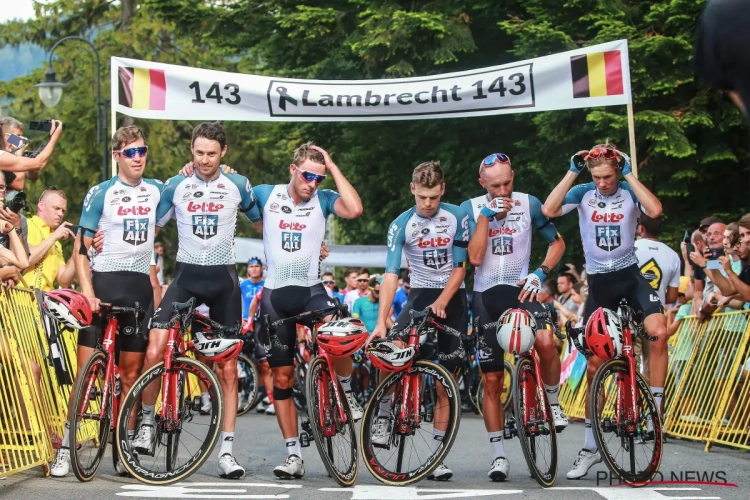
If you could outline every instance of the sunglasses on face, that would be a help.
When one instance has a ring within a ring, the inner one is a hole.
[[[407,291],[410,290],[410,286],[403,286],[403,289]]]
[[[305,180],[308,182],[315,181],[316,184],[320,184],[326,179],[326,175],[321,175],[317,174],[307,171],[301,169],[298,167],[295,169],[300,172]]]
[[[331,280],[327,280],[323,281],[323,284],[327,285],[331,285],[335,284],[335,281]]]
[[[134,147],[122,150],[113,151],[116,153],[118,153],[128,158],[133,158],[137,155],[142,156],[140,157],[145,157],[148,152],[148,146],[143,146],[141,147]]]
[[[484,158],[480,167],[480,172],[483,167],[488,167],[493,165],[497,160],[501,163],[510,163],[510,158],[506,155],[502,153],[494,153]]]
[[[369,280],[369,278],[358,278],[357,281],[360,282],[368,282]]]

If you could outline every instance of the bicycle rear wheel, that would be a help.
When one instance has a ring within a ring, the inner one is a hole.
[[[351,486],[356,481],[358,470],[358,449],[355,426],[347,403],[343,395],[343,389],[339,386],[345,407],[346,423],[341,422],[339,412],[335,400],[333,384],[338,384],[338,380],[331,380],[326,360],[317,356],[311,361],[307,374],[307,388],[308,414],[314,436],[314,440],[328,473],[342,486]],[[323,395],[328,399],[328,404],[324,404]]]
[[[602,456],[609,469],[627,483],[633,486],[644,486],[651,482],[658,472],[662,458],[663,432],[660,415],[654,398],[648,386],[640,374],[636,372],[636,400],[637,415],[630,425],[626,422],[629,373],[628,363],[625,359],[617,358],[606,361],[597,371],[591,385],[592,423],[594,436]]]
[[[258,397],[260,382],[260,377],[256,362],[242,354],[237,357],[238,381],[238,406],[237,417],[247,413],[256,406]]]
[[[557,449],[556,433],[551,409],[545,394],[538,389],[537,377],[540,375],[535,372],[533,360],[523,356],[516,365],[516,375],[513,387],[513,401],[516,427],[524,456],[532,476],[543,487],[550,487],[554,484],[556,479],[558,458]],[[546,419],[543,418],[542,408],[546,408]]]
[[[104,389],[108,354],[100,350],[95,350],[88,359],[79,372],[79,377],[72,395],[71,406],[72,410],[69,415],[70,437],[70,456],[72,469],[76,477],[81,481],[86,482],[92,479],[100,466],[107,444],[108,438],[112,423],[113,399],[114,384],[111,380],[105,397]]]

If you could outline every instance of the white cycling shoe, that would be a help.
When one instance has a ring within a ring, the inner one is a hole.
[[[304,462],[299,456],[292,454],[287,457],[283,463],[275,468],[273,472],[276,477],[283,479],[300,479],[305,475]]]
[[[453,475],[452,470],[448,468],[441,462],[436,469],[429,475],[428,474],[427,479],[439,481],[446,481],[450,479]]]
[[[598,463],[602,462],[601,453],[597,450],[593,452],[586,449],[580,450],[572,468],[566,475],[567,479],[579,479],[586,476],[591,467]]]
[[[244,468],[239,465],[231,454],[225,452],[219,459],[217,468],[219,477],[226,479],[239,479],[243,477],[245,473]]]
[[[352,418],[356,423],[361,420],[364,414],[364,410],[363,409],[351,391],[349,392],[345,392],[345,394],[350,410]]]
[[[494,482],[506,481],[509,477],[509,461],[504,457],[498,457],[494,459],[494,460],[488,473],[488,477]]]
[[[70,452],[69,448],[60,448],[57,452],[55,459],[51,466],[50,471],[51,476],[56,477],[66,477],[70,470]]]

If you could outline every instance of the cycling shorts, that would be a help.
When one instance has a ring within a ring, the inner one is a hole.
[[[446,318],[436,320],[446,327],[447,332],[437,331],[438,347],[438,361],[452,372],[463,366],[465,351],[461,341],[461,336],[466,334],[468,318],[467,313],[467,302],[465,290],[460,289],[450,300],[446,309]],[[412,288],[408,299],[401,312],[396,319],[390,333],[390,337],[399,337],[406,342],[411,321],[410,310],[419,311],[423,310],[435,302],[444,289],[420,288]],[[421,358],[425,359],[425,353],[420,352]]]
[[[646,318],[652,314],[663,314],[664,310],[659,297],[649,283],[643,276],[637,266],[633,265],[618,271],[606,273],[588,275],[589,295],[585,306],[584,319],[584,326],[589,318],[597,308],[604,307],[616,312],[623,298],[627,300],[629,306],[637,312],[642,311]]]
[[[170,321],[173,312],[172,303],[177,302],[185,302],[194,297],[197,304],[206,304],[210,311],[210,316],[212,320],[222,325],[231,327],[239,323],[242,318],[242,300],[235,265],[215,265],[207,266],[177,262],[175,269],[174,278],[164,295],[160,306],[153,315],[152,323],[166,323]]]
[[[321,282],[310,287],[296,286],[289,286],[273,289],[264,288],[261,300],[261,305],[263,313],[262,324],[258,337],[265,351],[270,367],[294,366],[295,357],[294,352],[297,343],[296,324],[285,324],[275,329],[275,334],[270,336],[265,321],[266,316],[271,323],[280,319],[296,316],[304,312],[333,307],[333,302]],[[299,322],[310,328],[314,327],[311,317],[309,322]]]
[[[260,335],[261,329],[261,322],[260,318],[255,320],[253,333],[255,341],[254,352],[254,357],[256,361],[263,361],[267,359],[267,355],[266,350],[264,345],[261,341]]]
[[[122,351],[140,353],[146,353],[147,343],[146,337],[149,319],[153,310],[153,288],[148,274],[129,271],[119,271],[115,272],[93,272],[92,280],[95,296],[103,302],[108,303],[121,307],[133,307],[137,301],[144,312],[140,327],[140,334],[136,335],[136,328],[135,317],[131,314],[118,315],[119,334],[115,342],[116,352]],[[102,340],[107,321],[106,317],[96,314],[93,318],[92,325],[79,331],[78,338],[78,345],[93,348]]]

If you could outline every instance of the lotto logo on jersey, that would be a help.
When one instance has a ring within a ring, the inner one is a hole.
[[[430,247],[434,248],[445,247],[451,242],[451,238],[443,237],[436,237],[432,238],[420,238],[417,245],[421,248],[426,248]]]
[[[605,251],[612,251],[620,247],[621,243],[621,233],[620,226],[595,226],[596,243],[599,248]]]
[[[117,214],[121,216],[134,215],[145,215],[150,214],[151,208],[147,206],[139,206],[127,207],[119,206],[118,209]]]
[[[203,212],[214,213],[219,211],[224,208],[224,205],[220,203],[208,202],[204,202],[196,203],[192,201],[188,202],[187,210],[189,212]]]
[[[202,239],[206,240],[213,237],[217,234],[219,215],[192,215],[192,226],[194,235]]]
[[[430,250],[423,251],[423,261],[425,266],[437,270],[445,266],[448,262],[448,253],[447,249],[434,249]]]
[[[594,222],[616,223],[620,222],[624,218],[624,214],[608,213],[604,213],[600,214],[595,210],[592,215],[591,220]]]
[[[281,233],[282,237],[282,249],[288,252],[294,252],[300,250],[301,248],[302,233],[296,232],[287,232],[285,231]]]
[[[502,256],[514,253],[513,252],[513,236],[501,236],[492,240],[492,253],[495,255],[500,255]]]
[[[495,229],[489,229],[489,237],[494,237],[500,234],[508,235],[512,235],[516,233],[518,231],[515,229],[513,229],[509,227],[501,227],[503,228]]]
[[[123,219],[123,240],[128,243],[134,246],[140,245],[148,241],[148,226],[149,218],[139,218],[137,219]]]
[[[286,229],[296,231],[300,231],[308,227],[304,224],[303,224],[296,222],[287,222],[283,220],[282,219],[279,223],[279,228],[282,229]]]

